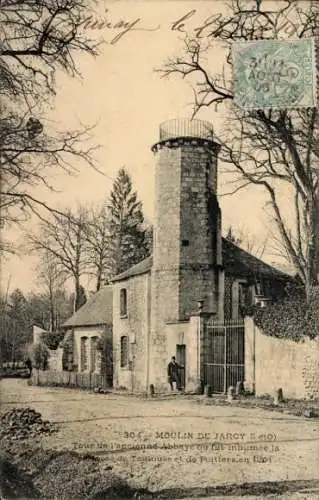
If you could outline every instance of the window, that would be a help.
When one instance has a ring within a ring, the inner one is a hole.
[[[120,290],[120,316],[122,317],[127,315],[127,290],[123,288],[123,289]]]
[[[122,336],[120,340],[120,348],[121,350],[120,355],[120,359],[121,367],[127,367],[128,363],[128,346],[129,348],[128,337],[126,336]]]
[[[81,363],[81,371],[83,372],[87,370],[88,368],[88,338],[86,337],[81,337],[80,357]]]
[[[185,247],[189,246],[189,240],[183,239],[182,242],[182,246]]]
[[[255,284],[255,291],[256,295],[260,295],[258,296],[264,295],[263,287],[261,282],[259,281],[258,280]]]
[[[94,373],[96,371],[97,357],[97,351],[98,337],[96,336],[92,337],[91,336],[90,343],[91,341],[90,352],[91,360],[90,371]]]

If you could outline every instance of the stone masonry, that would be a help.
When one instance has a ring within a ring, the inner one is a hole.
[[[167,385],[166,365],[172,353],[167,351],[167,340],[164,332],[166,323],[187,320],[198,311],[198,302],[203,300],[204,310],[208,313],[216,313],[218,306],[216,302],[216,266],[220,244],[220,211],[216,197],[217,179],[217,159],[218,147],[210,137],[190,136],[190,131],[183,131],[184,135],[179,136],[178,123],[174,134],[154,146],[153,151],[157,152],[157,162],[155,176],[155,206],[153,264],[151,282],[152,311],[151,324],[151,353],[152,365],[157,369],[150,373],[150,379],[155,386]]]

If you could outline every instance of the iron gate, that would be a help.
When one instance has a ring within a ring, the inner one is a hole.
[[[245,346],[244,337],[245,333],[244,322],[240,320],[235,321],[231,320],[222,323],[210,320],[205,324],[204,331],[204,343],[203,347],[204,353],[204,383],[211,386],[214,393],[226,393],[229,386],[236,386],[237,381],[244,381],[245,372],[244,367]]]

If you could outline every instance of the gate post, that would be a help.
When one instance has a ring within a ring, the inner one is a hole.
[[[201,311],[199,314],[199,354],[200,352],[199,361],[200,364],[199,369],[199,375],[200,381],[202,381],[205,385],[205,317],[204,315]]]
[[[198,320],[197,327],[197,364],[198,362],[197,368],[198,384],[202,384],[204,387],[205,379],[205,321],[205,314],[203,311],[203,307],[204,301],[199,299],[198,304],[198,311],[197,316]]]
[[[244,361],[245,365],[245,380],[244,382],[245,386],[245,390],[254,393],[256,380],[255,379],[255,362],[256,364],[255,356],[255,352],[256,334],[254,321],[252,317],[245,317],[245,357]]]

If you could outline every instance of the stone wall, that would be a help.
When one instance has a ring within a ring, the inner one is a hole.
[[[247,318],[245,322],[245,364],[246,382],[249,387],[254,388],[257,396],[268,394],[272,394],[277,388],[283,388],[284,397],[301,399],[306,398],[310,399],[319,397],[319,339],[313,340],[307,339],[301,342],[295,342],[291,340],[281,339],[263,334],[261,330],[255,325],[252,318]]]
[[[150,328],[149,324],[150,310],[150,274],[147,273],[142,275],[129,278],[129,279],[114,283],[113,302],[113,364],[114,368],[113,383],[115,388],[121,387],[136,392],[147,392],[149,384],[149,332]],[[122,335],[128,337],[129,348],[128,363],[126,367],[121,367],[121,346],[120,344]],[[123,287],[127,290],[127,314],[121,318],[120,311],[120,291]]]
[[[101,367],[100,352],[93,353],[92,351],[96,349],[96,341],[104,336],[105,332],[105,326],[103,325],[77,327],[74,327],[74,332],[73,365],[76,371],[83,372],[90,372],[101,373]]]
[[[58,348],[55,350],[49,350],[50,356],[48,362],[48,368],[49,370],[62,371],[63,369],[62,359],[63,355],[63,348]]]

